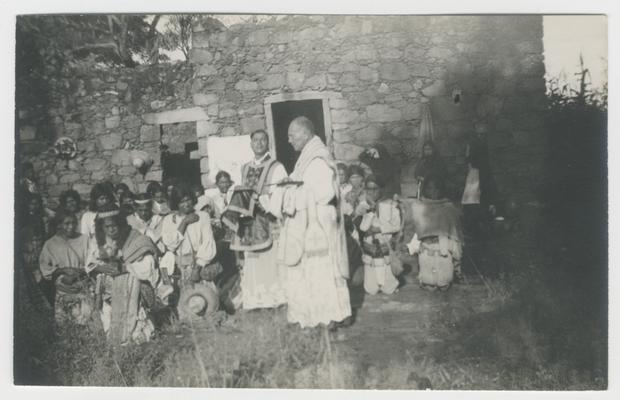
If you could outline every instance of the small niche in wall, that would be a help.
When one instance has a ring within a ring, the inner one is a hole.
[[[461,103],[462,99],[462,92],[460,89],[456,88],[452,91],[452,98],[453,102],[455,105],[459,105]]]

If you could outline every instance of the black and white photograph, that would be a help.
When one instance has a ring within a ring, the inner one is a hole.
[[[7,297],[13,386],[35,386],[394,390],[415,391],[605,391],[609,390],[608,155],[608,16],[604,13],[478,13],[404,14],[204,12],[151,12],[145,2],[143,13],[16,13],[14,17],[14,70],[13,124],[14,149],[13,199],[4,208],[13,215],[13,269],[7,268],[11,298]]]

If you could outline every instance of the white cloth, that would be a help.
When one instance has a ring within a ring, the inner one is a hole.
[[[204,195],[199,198],[197,202],[196,209],[201,210],[204,206],[209,205],[213,210],[215,218],[218,219],[220,218],[231,198],[235,187],[231,187],[226,193],[222,193],[217,187],[205,190]]]
[[[162,253],[165,251],[165,247],[161,241],[162,233],[163,217],[159,215],[154,214],[148,222],[141,219],[138,215],[135,213],[127,217],[127,221],[130,226],[142,234],[150,238]]]
[[[162,234],[162,241],[165,246],[167,253],[172,253],[177,256],[192,256],[198,266],[204,266],[210,263],[216,257],[216,244],[213,235],[209,216],[206,212],[200,211],[195,212],[200,217],[198,221],[187,226],[184,234],[179,233],[178,228],[183,219],[183,217],[174,213],[168,215],[163,219]],[[170,274],[174,272],[174,264],[169,266],[170,255],[162,259],[160,267],[167,268]]]
[[[295,180],[301,180],[305,183],[299,187],[288,188],[286,195],[294,197],[295,215],[303,218],[308,207],[308,198],[314,199],[318,222],[327,237],[328,247],[326,256],[310,256],[304,252],[299,263],[287,270],[287,282],[288,320],[292,323],[298,323],[303,327],[341,321],[351,315],[350,299],[346,281],[341,274],[345,266],[339,265],[346,261],[346,249],[342,249],[342,240],[344,239],[342,222],[338,223],[338,211],[331,203],[338,191],[336,169],[324,144],[315,136],[306,145],[302,151],[291,177]]]
[[[478,169],[470,166],[466,179],[464,191],[462,197],[461,204],[480,204],[480,198],[481,194],[480,187],[480,178]]]
[[[97,213],[89,210],[85,212],[82,216],[80,224],[80,233],[87,236],[90,242],[94,239],[95,235],[95,220]]]

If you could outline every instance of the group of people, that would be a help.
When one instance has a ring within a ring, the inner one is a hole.
[[[32,165],[24,164],[20,186],[24,200],[20,234],[27,271],[53,306],[56,321],[84,324],[97,319],[110,339],[123,343],[148,340],[155,330],[153,314],[160,307],[177,309],[177,315],[201,316],[217,310],[225,292],[224,306],[229,312],[286,306],[288,321],[306,328],[321,325],[335,328],[351,320],[350,288],[361,284],[368,294],[393,293],[399,288],[398,276],[403,271],[399,253],[419,254],[421,286],[448,289],[455,274],[458,280],[463,241],[460,209],[445,195],[446,169],[432,142],[426,143],[416,171],[420,191],[411,208],[415,234],[406,245],[403,237],[405,218],[400,191],[400,170],[381,144],[362,152],[359,164],[336,164],[308,117],[296,117],[289,125],[288,141],[299,156],[291,174],[269,152],[269,136],[261,129],[250,134],[254,159],[242,166],[241,182],[235,183],[227,171],[218,171],[214,188],[206,189],[174,181],[150,182],[143,193],[133,194],[126,185],[101,182],[93,186],[87,211],[81,209],[81,196],[71,189],[62,193],[59,208],[53,211],[43,207]],[[468,149],[469,168],[462,200],[466,233],[477,233],[483,200],[491,198],[484,156],[475,146]]]

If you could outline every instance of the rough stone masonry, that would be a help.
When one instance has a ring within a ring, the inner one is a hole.
[[[327,139],[337,160],[354,161],[365,146],[380,140],[403,166],[402,185],[404,195],[412,194],[413,167],[418,158],[421,110],[425,102],[430,107],[435,129],[435,139],[455,182],[462,182],[465,174],[464,156],[467,133],[487,132],[493,169],[501,191],[524,201],[533,198],[534,177],[540,175],[545,139],[544,122],[545,90],[541,16],[288,16],[257,24],[243,23],[209,35],[201,26],[194,27],[190,65],[163,65],[127,70],[89,71],[63,78],[72,90],[64,92],[49,112],[54,122],[43,127],[33,122],[33,110],[18,110],[23,160],[32,160],[52,201],[62,190],[73,187],[85,195],[96,181],[107,178],[128,183],[135,190],[143,189],[145,180],[160,178],[159,150],[160,124],[181,124],[185,128],[172,131],[184,142],[198,139],[203,177],[208,169],[206,138],[211,135],[241,135],[266,126],[265,99],[278,94],[308,92],[328,95],[331,137]],[[33,129],[50,129],[54,137],[66,135],[76,138],[83,153],[68,165],[43,152],[42,146],[37,146]],[[157,162],[144,178],[131,167],[128,152],[131,147],[150,151]],[[461,93],[459,103],[454,102],[454,93]]]

